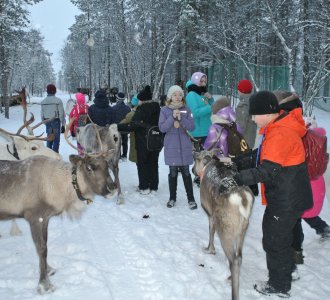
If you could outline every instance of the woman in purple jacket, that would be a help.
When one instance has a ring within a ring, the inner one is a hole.
[[[190,109],[185,106],[185,102],[183,98],[184,94],[182,88],[176,84],[168,89],[166,105],[160,109],[159,127],[161,132],[165,133],[164,144],[165,165],[169,165],[169,172],[168,179],[169,183],[170,197],[166,207],[170,208],[173,207],[176,201],[177,181],[179,171],[181,172],[188,200],[189,209],[196,209],[197,205],[194,199],[192,181],[189,166],[193,163],[192,148],[192,144],[186,131],[192,131],[194,128],[194,121]]]

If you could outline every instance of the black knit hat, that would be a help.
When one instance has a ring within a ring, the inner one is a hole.
[[[261,115],[268,114],[279,113],[280,110],[277,98],[274,94],[268,91],[261,91],[252,95],[249,100],[249,114],[252,115]]]
[[[147,86],[145,86],[143,90],[137,95],[137,98],[141,101],[145,101],[152,100],[152,95],[151,88],[148,84]]]

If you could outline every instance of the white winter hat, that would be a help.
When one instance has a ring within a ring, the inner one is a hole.
[[[183,98],[184,94],[184,93],[181,87],[177,85],[174,85],[170,87],[167,93],[167,99],[170,100],[173,93],[176,92],[180,92]]]

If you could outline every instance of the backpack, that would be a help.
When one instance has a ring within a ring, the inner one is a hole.
[[[325,173],[329,159],[329,155],[327,152],[327,137],[319,134],[312,130],[308,129],[306,134],[302,139],[304,145],[306,156],[306,161],[308,169],[308,172],[310,179],[316,179]]]
[[[217,123],[222,127],[227,130],[228,134],[227,136],[228,154],[229,157],[234,157],[238,155],[249,151],[251,149],[250,148],[242,134],[237,130],[237,126],[236,122],[232,122],[230,123]]]
[[[160,131],[158,126],[152,126],[147,128],[146,137],[146,142],[147,150],[150,151],[161,151],[163,144],[164,136],[162,132]]]

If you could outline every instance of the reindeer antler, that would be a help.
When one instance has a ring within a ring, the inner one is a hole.
[[[1,132],[6,134],[10,136],[17,136],[22,138],[28,141],[35,140],[48,141],[52,141],[56,138],[55,137],[54,133],[52,133],[47,137],[42,138],[39,136],[27,136],[17,133],[16,134],[14,133],[9,132],[1,128],[0,129]]]
[[[31,115],[31,116],[29,120],[24,122],[24,123],[18,130],[16,134],[20,134],[23,129],[33,123],[35,119],[34,120],[34,116],[32,112]]]

